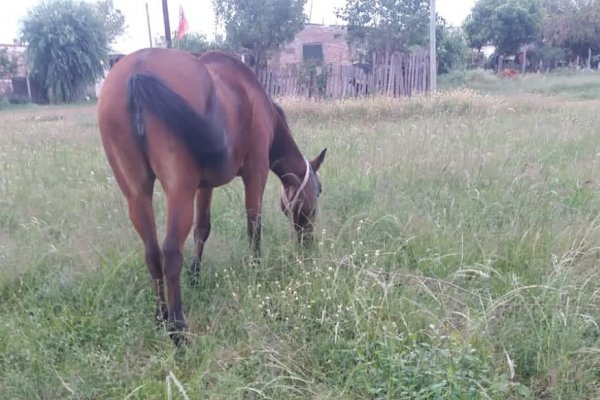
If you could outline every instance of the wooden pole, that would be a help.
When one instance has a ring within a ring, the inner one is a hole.
[[[149,47],[151,48],[153,47],[151,29],[150,20],[149,15],[148,2],[146,2],[145,5],[147,19],[147,23],[149,42]]]
[[[430,58],[430,91],[434,93],[437,89],[437,68],[436,45],[436,13],[435,0],[430,0]]]
[[[171,48],[172,47],[172,43],[171,36],[169,19],[168,4],[167,0],[162,0],[163,14],[165,33],[165,39],[167,48]]]
[[[31,86],[30,81],[30,75],[27,71],[26,75],[26,79],[28,98],[28,102],[33,102]]]

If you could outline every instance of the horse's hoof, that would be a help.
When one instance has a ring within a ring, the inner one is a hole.
[[[181,321],[177,321],[173,322],[170,322],[169,325],[168,335],[175,345],[178,347],[185,345],[189,342],[188,341],[185,336],[184,333],[186,327],[185,322]]]
[[[252,267],[261,267],[261,259],[260,255],[249,255],[245,260],[246,265]]]
[[[182,347],[187,345],[188,344],[188,340],[187,339],[182,332],[172,332],[168,334],[173,343],[176,347]]]
[[[195,257],[192,263],[190,270],[190,281],[192,286],[198,286],[199,282],[199,273],[201,268],[201,264],[197,257]]]
[[[164,325],[168,320],[168,311],[166,307],[162,307],[158,304],[155,311],[155,322],[159,325]]]

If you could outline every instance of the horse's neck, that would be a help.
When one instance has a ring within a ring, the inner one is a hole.
[[[271,169],[280,179],[285,186],[298,186],[306,172],[306,163],[304,158],[293,138],[287,124],[283,119],[279,117],[276,125],[274,137],[270,152],[270,159]]]

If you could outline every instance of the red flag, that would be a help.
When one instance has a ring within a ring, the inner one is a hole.
[[[183,38],[186,33],[188,29],[188,23],[183,10],[182,6],[180,4],[179,11],[179,23],[177,36],[180,41]]]

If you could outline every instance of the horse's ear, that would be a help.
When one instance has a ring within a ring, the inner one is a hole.
[[[311,161],[311,164],[313,171],[317,172],[321,165],[325,157],[327,150],[327,148],[326,148],[322,150],[322,151],[315,159]]]

